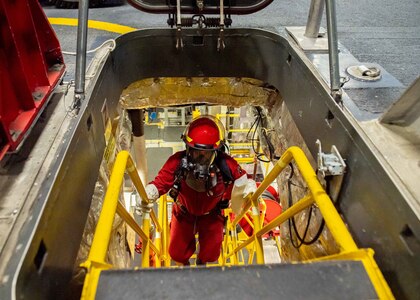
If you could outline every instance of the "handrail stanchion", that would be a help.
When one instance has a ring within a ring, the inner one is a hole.
[[[169,242],[169,229],[170,231],[168,219],[169,218],[168,213],[168,202],[167,195],[163,195],[162,199],[164,200],[164,206],[163,204],[164,214],[164,219],[162,225],[164,229],[163,233],[164,233],[162,237],[164,250],[165,264],[166,267],[169,267],[171,263],[171,259],[168,252]]]
[[[118,201],[117,211],[118,215],[139,235],[142,240],[144,240],[149,239],[148,235],[145,233],[133,218],[127,211],[123,205],[119,202]],[[150,248],[159,256],[163,255],[161,253],[153,243],[150,243]]]
[[[142,241],[142,255],[141,266],[144,268],[148,268],[150,265],[150,238],[148,235],[147,238],[143,238]],[[145,233],[149,235],[150,233],[150,214],[147,210],[143,210],[142,223],[142,229]]]
[[[94,299],[96,294],[96,289],[99,279],[100,271],[104,269],[108,269],[112,266],[105,262],[106,254],[108,247],[114,219],[117,208],[118,200],[122,184],[122,180],[118,180],[119,178],[123,178],[127,159],[129,156],[129,152],[123,152],[117,156],[110,179],[109,185],[105,195],[102,208],[95,231],[90,251],[87,260],[80,265],[88,270],[86,277],[81,299]]]
[[[337,30],[336,11],[335,4],[335,0],[325,0],[326,6],[327,31],[328,39],[329,62],[330,76],[330,82],[331,94],[336,102],[341,102],[341,85],[340,80],[339,57]]]
[[[143,199],[147,199],[145,190],[132,160],[128,151],[120,151],[117,157],[114,164],[109,183],[104,199],[101,212],[96,227],[90,251],[87,260],[80,265],[87,269],[87,273],[81,299],[94,299],[96,294],[96,290],[101,270],[112,268],[112,266],[105,262],[106,254],[110,239],[115,214],[118,213],[124,220],[142,239],[146,245],[145,249],[151,248],[160,259],[161,253],[149,239],[150,223],[149,217],[149,227],[145,226],[145,233],[142,230],[118,200],[122,186],[125,170],[127,170],[137,190]],[[149,255],[142,254],[147,257],[147,264],[149,261]]]
[[[252,216],[254,228],[254,231],[259,231],[261,228],[260,214],[259,205],[259,198],[253,197],[252,198]],[[257,264],[264,264],[264,253],[263,249],[262,238],[255,235],[253,235],[255,251],[257,260]]]
[[[156,245],[161,251],[163,254],[163,240],[162,238],[163,232],[162,228],[160,231],[158,229],[155,236],[155,243]],[[163,224],[164,217],[163,204],[163,197],[160,197],[158,201],[158,219],[159,217],[158,223]],[[162,260],[161,259],[157,259],[156,262],[156,267],[161,267],[162,264]]]
[[[160,233],[161,231],[162,233],[162,227],[158,218],[153,210],[151,210],[150,215],[152,221],[156,228],[156,231]]]
[[[304,35],[309,38],[318,38],[319,34],[320,27],[325,4],[325,0],[312,0],[311,3],[308,18],[306,27]]]

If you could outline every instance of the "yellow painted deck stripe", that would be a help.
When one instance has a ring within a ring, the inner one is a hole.
[[[131,27],[102,21],[88,20],[88,28],[96,29],[115,33],[123,34],[137,30],[136,28]],[[53,25],[76,26],[78,25],[78,19],[72,18],[48,18],[49,22]]]

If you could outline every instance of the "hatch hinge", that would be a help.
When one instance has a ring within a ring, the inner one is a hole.
[[[224,33],[225,29],[232,25],[232,20],[230,14],[225,15],[225,8],[224,1],[220,0],[219,13],[219,17],[207,17],[201,12],[205,11],[205,5],[204,1],[200,0],[196,0],[195,4],[198,10],[198,14],[196,14],[189,16],[182,16],[181,0],[177,0],[176,5],[176,14],[169,14],[167,22],[171,28],[176,27],[176,48],[179,50],[183,48],[184,44],[182,33],[182,28],[189,27],[196,27],[200,29],[207,28],[219,28],[219,34],[217,40],[217,50],[220,51],[224,49],[226,45],[225,42],[225,38]]]
[[[328,176],[332,176],[343,175],[346,169],[346,165],[335,145],[331,146],[331,153],[324,153],[322,150],[322,146],[320,140],[316,140],[316,144],[318,147],[317,164],[318,162],[318,170],[322,175],[323,177]]]
[[[317,163],[318,163],[317,175],[318,179],[327,192],[331,200],[335,203],[338,201],[341,189],[343,184],[344,176],[346,169],[346,165],[343,159],[335,145],[331,146],[331,153],[323,153],[320,140],[316,140],[316,144],[318,147]]]

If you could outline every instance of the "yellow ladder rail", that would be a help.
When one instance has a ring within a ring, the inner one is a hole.
[[[347,228],[334,206],[331,200],[320,184],[314,171],[308,160],[302,150],[297,147],[289,147],[279,160],[254,193],[246,198],[240,213],[232,222],[233,227],[245,216],[251,206],[254,211],[258,206],[258,200],[264,190],[270,185],[293,159],[309,189],[310,193],[301,199],[261,229],[260,222],[254,220],[254,228],[253,235],[245,241],[237,246],[231,253],[226,253],[224,257],[227,259],[234,255],[248,245],[253,243],[256,248],[257,263],[263,263],[263,259],[259,257],[261,254],[259,249],[262,236],[280,225],[293,216],[314,203],[316,203],[330,231],[340,250],[339,254],[329,256],[315,259],[310,261],[333,259],[349,259],[358,260],[362,262],[371,281],[380,299],[394,299],[391,291],[373,257],[373,249],[359,249],[353,239]],[[256,210],[252,215],[256,217]]]
[[[254,194],[246,202],[240,215],[234,219],[234,225],[239,221],[251,206],[251,204],[259,198],[263,192],[277,177],[284,168],[294,159],[309,189],[314,200],[317,204],[333,237],[342,251],[353,251],[358,249],[353,239],[331,201],[329,197],[324,190],[318,180],[315,173],[305,155],[301,149],[297,147],[289,147],[265,178]],[[313,203],[307,203],[307,206]]]
[[[102,208],[95,231],[90,251],[87,260],[79,266],[87,268],[87,273],[84,284],[81,299],[94,299],[96,294],[96,290],[101,270],[110,269],[112,266],[106,263],[105,259],[108,248],[114,219],[116,213],[142,238],[143,244],[142,267],[149,267],[149,254],[150,248],[155,252],[159,259],[162,259],[161,251],[151,242],[149,237],[150,225],[150,213],[144,213],[143,218],[143,230],[135,221],[118,200],[122,185],[125,171],[128,173],[137,190],[141,197],[144,204],[148,204],[148,198],[134,163],[128,151],[120,151],[114,164],[109,183],[104,199]]]

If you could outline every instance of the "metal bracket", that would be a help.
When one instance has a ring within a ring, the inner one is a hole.
[[[204,0],[196,0],[196,4],[200,12],[203,10],[204,6]]]
[[[181,0],[177,0],[177,11],[176,16],[177,20],[176,43],[176,49],[178,50],[182,50],[184,45],[183,42],[181,30],[182,23],[181,22]]]
[[[327,176],[331,176],[344,175],[345,169],[346,169],[346,165],[339,152],[335,146],[333,145],[331,149],[331,153],[326,153],[322,152],[322,146],[319,139],[315,142],[318,147],[318,157],[317,155],[318,170],[323,176],[323,177]]]
[[[222,0],[220,0],[220,21],[219,28],[220,26],[219,36],[217,42],[217,51],[220,51],[224,49],[225,48],[224,35],[224,25],[225,27],[224,20],[224,1]]]

